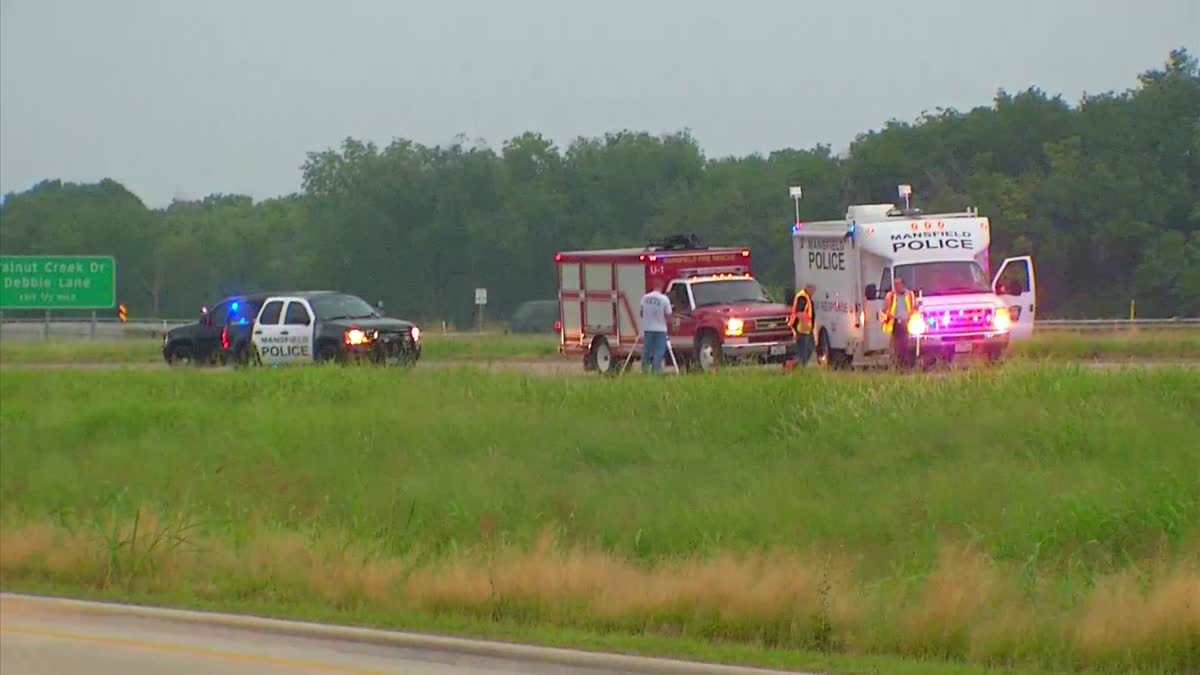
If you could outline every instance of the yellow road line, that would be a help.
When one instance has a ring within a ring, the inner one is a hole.
[[[379,672],[349,668],[328,664],[314,663],[195,648],[178,645],[146,642],[135,640],[102,637],[21,627],[13,627],[0,624],[0,633],[11,633],[84,642],[106,646],[184,655],[223,660],[297,670],[340,674],[345,675],[385,675]]]

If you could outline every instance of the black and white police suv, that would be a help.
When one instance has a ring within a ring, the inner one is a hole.
[[[380,365],[415,366],[421,355],[421,330],[415,323],[385,316],[360,297],[335,291],[308,291],[285,295],[272,295],[264,300],[250,327],[250,350],[252,362],[268,366],[299,365],[326,362],[361,362]]]

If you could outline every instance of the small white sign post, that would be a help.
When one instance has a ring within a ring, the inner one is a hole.
[[[487,303],[487,288],[475,288],[475,304],[477,308],[478,322],[478,328],[479,332],[483,332],[484,326],[484,309]]]

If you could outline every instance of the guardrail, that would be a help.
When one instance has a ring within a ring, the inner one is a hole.
[[[0,323],[0,337],[6,338],[35,340],[70,339],[92,339],[159,338],[173,327],[194,323],[196,319],[147,319],[122,323],[112,317],[98,318],[94,321],[74,318],[11,318],[5,317]],[[1038,320],[1034,329],[1039,332],[1118,332],[1144,329],[1153,330],[1200,330],[1200,318],[1177,318],[1173,319],[1102,319],[1062,320],[1058,319]],[[444,335],[465,337],[480,334],[476,332],[449,332]],[[435,329],[430,333],[443,334]],[[484,334],[494,334],[494,330]]]
[[[1200,329],[1200,318],[1173,318],[1169,319],[1102,319],[1066,320],[1035,320],[1035,331],[1073,331],[1077,332],[1098,331],[1112,331],[1146,329]]]

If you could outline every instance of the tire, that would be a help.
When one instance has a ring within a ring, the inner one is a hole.
[[[704,331],[697,337],[693,361],[696,367],[702,372],[712,372],[721,366],[724,360],[720,341],[712,331]]]
[[[816,363],[817,367],[829,367],[831,364],[831,351],[828,345],[828,332],[823,328],[818,335],[818,339],[815,351]]]
[[[335,363],[339,361],[339,356],[337,346],[331,343],[325,343],[319,347],[316,357],[316,361],[320,364],[324,364]]]
[[[613,355],[606,339],[602,337],[594,339],[585,361],[585,370],[594,371],[601,375],[608,375],[615,372]]]
[[[194,365],[195,362],[191,346],[186,344],[179,344],[171,347],[168,353],[167,362],[171,367],[178,367]]]

